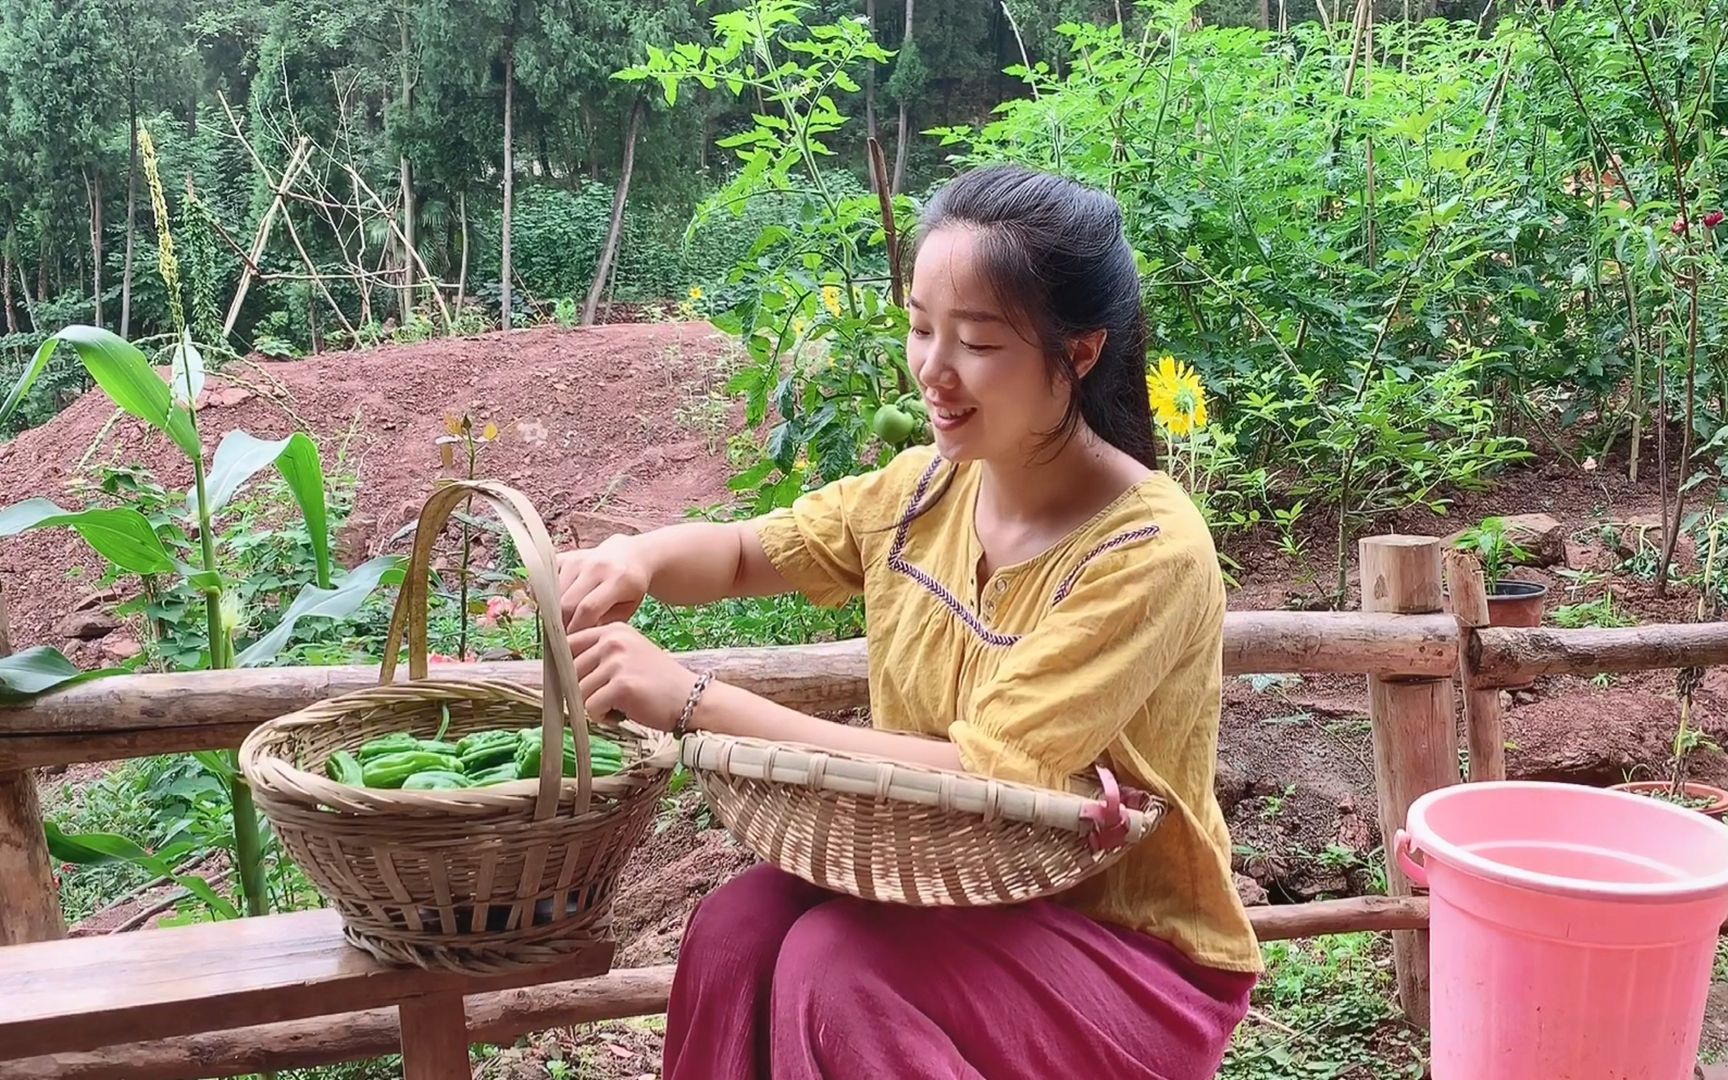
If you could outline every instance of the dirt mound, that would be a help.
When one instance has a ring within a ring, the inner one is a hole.
[[[260,437],[280,437],[298,428],[316,436],[327,472],[346,472],[356,478],[355,506],[339,538],[342,561],[348,565],[385,550],[402,550],[397,534],[410,524],[436,476],[446,413],[498,423],[500,438],[482,451],[480,472],[528,493],[561,543],[678,520],[688,509],[726,499],[724,442],[738,415],[710,397],[732,347],[706,324],[656,324],[565,330],[542,328],[319,356],[292,363],[243,364],[209,380],[200,419],[203,442],[212,451],[226,431],[243,428]],[[143,464],[171,491],[191,485],[190,467],[163,437],[126,417],[110,425],[114,412],[103,395],[94,391],[50,423],[0,447],[0,503],[40,496],[71,506],[78,497],[67,488],[100,462]],[[93,584],[101,564],[66,530],[0,540],[0,588],[10,605],[14,645],[67,644],[53,628]]]

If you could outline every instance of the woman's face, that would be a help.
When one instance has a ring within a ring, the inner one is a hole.
[[[980,272],[976,230],[953,227],[935,230],[921,241],[908,300],[910,323],[907,345],[908,364],[922,391],[939,455],[948,461],[989,460],[1023,462],[1035,454],[1042,438],[1059,426],[1066,412],[1070,389],[1066,381],[1050,378],[1042,347],[1024,339],[999,305],[994,292]]]

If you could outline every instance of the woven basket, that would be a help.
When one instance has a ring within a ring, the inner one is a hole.
[[[867,899],[921,906],[979,906],[1017,903],[1062,892],[1114,863],[1158,825],[1167,807],[1160,798],[1136,791],[1126,799],[1108,770],[1099,767],[1097,780],[1074,778],[1075,792],[1060,792],[854,754],[704,733],[684,738],[681,755],[720,820],[763,859],[822,888]]]
[[[258,726],[241,745],[240,765],[259,806],[292,859],[341,914],[348,940],[385,962],[484,974],[541,966],[611,938],[611,901],[627,856],[643,837],[663,795],[677,753],[670,737],[632,724],[598,723],[585,717],[571,655],[558,622],[559,599],[551,539],[527,499],[505,486],[486,482],[455,482],[438,488],[421,511],[408,571],[391,620],[378,686],[335,697]],[[527,567],[530,590],[539,608],[545,660],[542,689],[492,680],[427,680],[427,584],[433,544],[455,507],[472,497],[494,505]],[[401,729],[423,738],[537,724],[544,728],[540,778],[454,792],[382,790],[340,784],[322,774],[328,756]],[[609,777],[590,776],[589,730],[601,733],[623,746],[626,767]],[[568,721],[578,749],[579,777],[562,778],[562,733]],[[410,682],[392,683],[404,628],[408,638]]]

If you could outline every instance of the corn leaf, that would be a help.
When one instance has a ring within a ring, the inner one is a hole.
[[[116,668],[82,671],[61,653],[49,646],[37,646],[0,659],[0,706],[21,704],[48,692],[65,689],[83,682],[123,673],[124,669]]]
[[[31,529],[61,526],[73,528],[93,549],[121,569],[138,574],[171,573],[176,567],[147,518],[133,508],[93,508],[75,512],[63,510],[51,501],[38,498],[23,501],[0,511],[0,537],[8,537]]]
[[[57,861],[89,866],[125,862],[137,863],[164,875],[171,872],[171,868],[134,841],[122,835],[111,833],[89,833],[65,834],[54,821],[46,821],[44,826],[49,852]]]
[[[202,901],[208,906],[222,919],[237,919],[241,917],[241,913],[232,902],[214,891],[206,880],[191,873],[181,875],[171,875],[171,879],[194,897]]]
[[[398,583],[402,578],[401,559],[397,556],[381,556],[352,569],[333,589],[307,585],[283,614],[279,623],[269,632],[238,655],[236,665],[242,667],[269,663],[290,641],[295,624],[301,619],[311,617],[339,619],[351,616],[382,582]]]
[[[141,351],[112,332],[95,326],[75,325],[61,330],[55,337],[74,348],[90,375],[121,410],[161,430],[189,457],[199,457],[201,450],[188,410],[174,407],[169,389]]]
[[[49,338],[39,346],[31,361],[25,368],[18,381],[0,406],[0,424],[2,424],[16,411],[36,379],[45,367],[55,351],[58,343],[57,339]]]
[[[271,441],[261,440],[244,431],[231,431],[218,445],[206,483],[211,515],[217,513],[250,478],[265,467],[274,464],[288,486],[304,517],[316,559],[318,587],[329,588],[331,571],[325,479],[316,446],[308,436],[298,432],[283,439]],[[198,513],[196,488],[188,493],[187,503],[195,517]]]
[[[205,903],[222,918],[237,918],[241,915],[231,902],[214,891],[204,879],[190,874],[175,874],[167,859],[149,852],[134,841],[122,835],[110,833],[65,834],[53,821],[44,822],[44,833],[50,855],[57,861],[86,866],[95,866],[123,862],[133,863],[158,876],[168,878]]]

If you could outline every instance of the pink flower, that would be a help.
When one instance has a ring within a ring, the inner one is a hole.
[[[1684,236],[1689,231],[1687,223],[1684,217],[1677,217],[1671,226],[1671,232],[1676,236]]]
[[[1725,216],[1723,211],[1719,210],[1713,210],[1706,213],[1702,219],[1702,223],[1706,228],[1713,229],[1723,221]]]
[[[508,597],[494,596],[487,601],[484,616],[494,620],[512,617],[516,612],[516,606]]]

